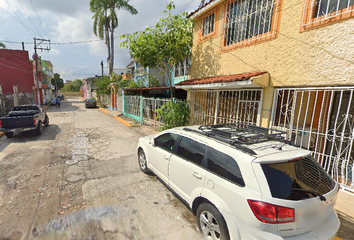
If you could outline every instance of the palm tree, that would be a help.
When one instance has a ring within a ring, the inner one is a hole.
[[[129,4],[129,0],[90,0],[90,9],[94,14],[92,18],[94,19],[93,28],[94,34],[101,39],[105,39],[105,43],[107,47],[108,55],[107,61],[109,68],[109,74],[110,76],[113,70],[114,60],[114,29],[118,27],[118,21],[117,12],[121,9],[127,10],[130,13],[134,15],[138,13],[138,12],[134,7]]]

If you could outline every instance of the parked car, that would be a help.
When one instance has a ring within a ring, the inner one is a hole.
[[[181,127],[164,131],[156,135],[140,138],[137,149],[139,166],[144,173],[157,175],[171,191],[178,195],[196,216],[198,228],[208,239],[236,240],[245,239],[270,240],[287,240],[334,239],[340,223],[334,208],[340,185],[334,181],[314,159],[309,151],[287,144],[284,140],[284,132],[271,129],[239,124],[222,124],[224,125]]]
[[[86,99],[85,103],[85,107],[88,108],[95,108],[97,107],[96,102],[96,100],[92,98],[88,99]]]
[[[56,98],[51,98],[50,103],[50,105],[56,105]]]
[[[27,131],[36,130],[37,135],[41,135],[43,130],[43,126],[49,125],[49,118],[44,110],[38,105],[20,105],[14,107],[8,114],[7,116],[0,118],[0,131],[3,131],[8,138],[12,137],[15,130]]]

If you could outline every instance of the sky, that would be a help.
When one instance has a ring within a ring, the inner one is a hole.
[[[89,0],[0,0],[0,42],[4,43],[7,49],[22,50],[22,42],[25,42],[25,50],[27,50],[31,59],[34,52],[34,38],[41,39],[50,39],[51,42],[50,51],[36,51],[43,60],[48,60],[52,62],[54,73],[59,73],[62,79],[67,80],[83,79],[97,75],[101,75],[101,60],[104,64],[104,74],[108,74],[107,61],[107,49],[104,41],[95,36],[93,32],[93,14],[89,8]],[[153,26],[158,22],[160,18],[166,16],[162,14],[166,4],[171,0],[130,0],[129,4],[135,7],[138,11],[138,15],[132,15],[123,9],[118,12],[119,27],[115,29],[115,59],[114,68],[125,68],[129,63],[130,56],[128,50],[120,47],[120,35],[128,33],[132,33],[143,30],[149,26]],[[178,14],[183,11],[190,12],[198,8],[200,4],[201,0],[174,0],[176,7],[173,13]],[[44,48],[49,47],[44,42],[41,46]]]

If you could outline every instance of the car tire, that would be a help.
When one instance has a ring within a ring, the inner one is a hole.
[[[49,117],[47,115],[45,118],[45,126],[48,126],[49,124]]]
[[[230,239],[228,230],[227,225],[222,215],[216,207],[211,204],[207,203],[203,203],[198,206],[196,217],[197,215],[197,223],[199,230],[206,239],[221,240],[228,240]]]
[[[38,122],[38,124],[36,130],[35,130],[37,135],[41,135],[43,132],[43,126],[41,122]]]
[[[146,174],[151,174],[151,171],[148,169],[147,164],[146,157],[144,152],[141,148],[138,153],[138,160],[139,166],[142,172],[144,172]]]
[[[9,138],[13,137],[13,132],[5,132],[6,137]]]

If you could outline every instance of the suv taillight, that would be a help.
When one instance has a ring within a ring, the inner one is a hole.
[[[33,118],[33,125],[36,125],[36,120],[37,119]]]
[[[2,124],[2,120],[0,120],[0,127],[4,126]]]
[[[295,210],[292,208],[284,207],[260,201],[252,200],[247,200],[250,207],[257,219],[261,221],[261,222],[274,224],[281,223],[285,223],[294,222],[295,220]]]

